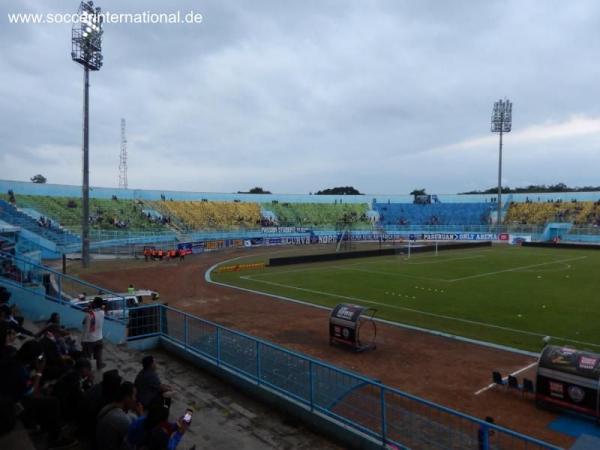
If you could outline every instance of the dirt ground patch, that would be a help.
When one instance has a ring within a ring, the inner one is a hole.
[[[181,262],[151,262],[140,264],[113,262],[82,276],[88,281],[106,288],[122,292],[131,283],[140,288],[156,290],[169,305],[221,324],[268,340],[376,379],[404,391],[481,418],[492,416],[497,424],[566,447],[571,446],[575,439],[548,429],[548,424],[556,418],[556,414],[537,409],[532,398],[523,398],[518,394],[495,388],[489,389],[478,395],[474,393],[491,383],[491,371],[498,370],[505,375],[535,363],[534,358],[505,351],[384,324],[378,325],[378,345],[377,350],[358,354],[328,345],[328,311],[321,309],[207,283],[203,275],[214,264],[233,257],[251,255],[250,250],[242,249],[192,256]],[[533,379],[536,371],[533,367],[518,375]]]

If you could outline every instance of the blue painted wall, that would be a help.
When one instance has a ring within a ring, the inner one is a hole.
[[[1,279],[0,284],[6,287],[12,294],[10,302],[17,305],[19,309],[27,319],[35,322],[40,321],[46,321],[53,312],[58,312],[61,317],[61,324],[68,328],[76,328],[81,329],[84,316],[84,312],[78,309],[72,307],[67,303],[59,303],[45,299],[44,287],[31,288],[25,289],[17,287]],[[126,339],[126,328],[124,324],[111,320],[105,320],[103,330],[104,338],[113,343],[117,344],[124,343]]]
[[[378,202],[412,203],[413,197],[409,195],[381,194],[354,196],[339,196],[296,194],[273,194],[269,195],[175,191],[165,190],[148,190],[124,189],[105,187],[90,187],[90,197],[109,199],[114,195],[123,199],[160,200],[162,193],[167,199],[180,200],[200,200],[204,198],[215,201],[232,201],[236,199],[247,202],[269,202],[276,199],[281,202],[318,203],[333,203],[341,200],[345,203],[371,203],[374,199]],[[7,192],[10,188],[17,194],[57,196],[68,197],[81,197],[81,187],[73,185],[45,184],[8,180],[0,180],[0,192]],[[600,199],[600,192],[581,192],[575,193],[508,194],[504,196],[504,201],[522,202],[528,199],[536,201],[558,200],[569,201],[573,199],[580,201],[596,201]],[[470,195],[442,194],[437,196],[442,203],[453,203],[488,202],[495,196],[490,194],[480,195]]]

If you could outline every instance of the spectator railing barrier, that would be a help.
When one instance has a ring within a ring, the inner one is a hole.
[[[116,293],[80,279],[60,272],[38,263],[26,257],[0,252],[0,279],[7,284],[24,289],[44,287],[44,297],[49,300],[82,309],[74,303],[80,293],[86,292],[88,298],[96,296],[107,296],[111,298],[106,308],[107,316],[112,319],[127,323],[130,308],[125,297]]]
[[[131,309],[129,317],[129,341],[157,336],[189,353],[299,405],[312,412],[333,420],[379,444],[395,446],[399,448],[430,449],[559,449],[553,445],[473,417],[385,385],[377,381],[240,332],[222,326],[168,306],[156,304]]]
[[[481,420],[385,385],[377,381],[232,329],[217,324],[162,304],[155,304],[128,308],[124,298],[110,291],[11,254],[0,252],[0,277],[3,284],[27,290],[44,299],[76,307],[62,294],[65,287],[71,292],[85,289],[109,294],[122,299],[122,314],[108,318],[128,325],[128,341],[157,337],[177,346],[182,350],[202,359],[302,407],[311,412],[334,421],[363,436],[367,436],[378,444],[391,445],[401,448],[478,449],[559,449],[552,445],[533,438]],[[26,267],[18,277],[8,277],[3,271],[8,265]],[[52,277],[56,278],[57,290],[45,283]],[[46,287],[45,293],[40,291],[38,282]]]
[[[250,239],[256,237],[275,237],[281,235],[289,235],[289,232],[274,233],[270,232],[262,232],[260,228],[252,230],[240,230],[201,231],[178,235],[172,232],[101,231],[91,230],[92,250],[102,253],[102,249],[131,245],[138,245],[142,250],[144,245],[155,245],[159,246],[170,245],[175,246],[179,242],[187,242],[213,240],[223,240]],[[544,230],[544,225],[521,224],[487,225],[389,225],[383,227],[365,225],[353,227],[353,233],[368,232],[379,232],[409,234],[417,235],[421,233],[499,233],[530,234],[534,239],[540,238]],[[600,236],[600,227],[588,226],[581,226],[570,229],[569,236]],[[336,233],[333,226],[318,226],[310,228],[317,234],[328,233]],[[80,244],[64,247],[69,252],[77,252]],[[292,233],[296,235],[303,233]]]
[[[6,252],[5,248],[12,248],[13,250],[11,254],[17,253],[25,256],[27,256],[23,254],[39,251],[38,246],[28,241],[22,239],[17,241],[17,240],[7,236],[0,235],[0,251]]]

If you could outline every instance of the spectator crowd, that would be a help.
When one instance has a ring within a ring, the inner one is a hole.
[[[81,343],[61,323],[59,313],[54,313],[37,334],[23,327],[23,319],[9,303],[10,293],[0,289],[0,435],[10,433],[20,420],[31,436],[46,442],[47,449],[78,448],[100,450],[174,450],[191,422],[183,417],[170,422],[171,387],[161,382],[156,369],[156,362],[152,356],[143,357],[141,370],[134,381],[124,379],[117,369],[104,371],[98,381],[94,378],[105,367],[102,352],[104,313],[101,299],[97,298],[85,313]],[[95,373],[92,364],[94,358],[96,369]]]

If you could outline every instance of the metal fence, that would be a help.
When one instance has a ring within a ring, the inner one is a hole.
[[[258,228],[254,229],[200,231],[182,233],[166,232],[92,230],[90,250],[95,253],[120,255],[129,257],[137,255],[144,246],[154,245],[165,247],[174,247],[179,243],[188,242],[222,240],[240,240],[256,238],[278,237],[296,235],[306,236],[306,232],[294,232],[288,231],[270,232]],[[524,234],[532,235],[534,239],[541,239],[546,225],[503,224],[499,226],[495,225],[396,225],[376,226],[368,224],[357,224],[352,227],[351,233],[357,234],[369,232],[373,233],[395,235],[418,235],[422,233],[501,233]],[[600,227],[586,226],[580,226],[571,228],[565,240],[598,241],[600,234]],[[57,253],[79,253],[81,243],[57,238],[54,242]],[[334,235],[338,234],[335,224],[329,225],[310,226],[310,230],[317,235],[329,234]],[[32,240],[31,245],[35,244],[35,249],[45,246],[30,235],[27,239]],[[281,226],[282,231],[287,227]]]
[[[198,356],[241,377],[297,403],[313,412],[326,416],[357,432],[367,436],[381,444],[412,449],[557,449],[558,447],[489,423],[390,387],[374,380],[214,323],[164,305],[150,305],[130,309],[129,340],[157,336],[179,346],[185,351]]]
[[[106,302],[107,317],[124,323],[128,322],[129,308],[126,297],[85,281],[73,276],[67,275],[41,264],[37,261],[22,255],[15,255],[0,251],[0,276],[6,284],[23,289],[36,290],[36,296],[38,288],[43,288],[43,296],[48,300],[69,305],[81,309],[86,309],[87,305],[77,302],[78,295],[85,294],[88,300],[96,295],[110,300]]]
[[[179,346],[184,350],[251,382],[298,404],[315,413],[341,423],[349,429],[366,436],[383,445],[415,449],[559,449],[554,446],[519,433],[486,422],[385,385],[377,381],[318,360],[161,304],[153,304],[131,308],[123,301],[122,310],[113,318],[128,327],[128,341],[157,336]],[[92,289],[118,296],[106,290],[40,265],[22,257],[0,252],[0,282],[31,291],[53,302],[70,303],[63,290],[68,285],[69,289]],[[40,286],[46,286],[45,294],[38,291]],[[52,285],[47,284],[49,277],[55,277]]]
[[[282,231],[277,233],[271,232],[266,232],[261,229],[248,230],[200,231],[178,234],[170,232],[102,231],[92,232],[91,251],[96,253],[135,256],[140,253],[144,246],[151,245],[156,245],[164,247],[175,247],[178,243],[187,242],[221,240],[241,240],[245,239],[290,236],[306,236],[305,232]],[[359,224],[352,227],[352,234],[369,233],[384,233],[396,235],[403,234],[438,233],[522,233],[538,235],[543,232],[544,227],[537,225],[502,225],[501,227],[484,225],[453,225],[404,225],[389,225],[381,227],[365,224]],[[334,235],[338,234],[335,225],[321,225],[309,228],[316,234],[321,235],[327,234]],[[70,244],[59,248],[63,252],[79,252],[79,244]],[[287,227],[279,227],[283,230]]]

